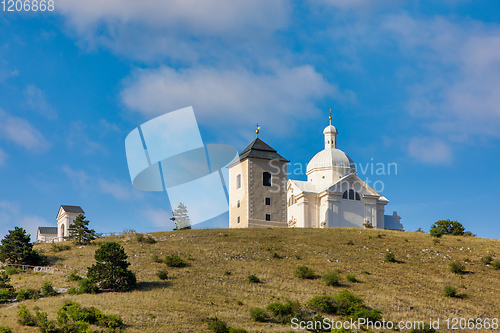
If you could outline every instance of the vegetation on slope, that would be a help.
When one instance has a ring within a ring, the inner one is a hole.
[[[133,291],[70,295],[64,291],[69,288],[78,286],[75,276],[86,276],[88,266],[95,264],[94,253],[100,247],[95,245],[80,246],[59,252],[52,252],[50,244],[35,245],[36,249],[48,256],[51,267],[61,268],[63,272],[47,273],[17,272],[10,275],[10,284],[17,288],[40,290],[47,281],[60,293],[56,296],[44,297],[37,300],[25,300],[20,302],[33,312],[36,306],[50,318],[56,318],[58,310],[68,301],[78,302],[84,308],[94,307],[121,316],[127,332],[209,332],[207,320],[215,317],[232,327],[238,327],[248,331],[283,332],[291,328],[276,321],[261,322],[252,320],[249,309],[275,304],[266,312],[268,316],[289,316],[288,312],[275,309],[288,309],[286,304],[299,304],[305,309],[310,309],[310,299],[325,294],[332,297],[345,289],[360,298],[367,307],[380,310],[384,320],[401,321],[412,321],[454,317],[473,318],[495,317],[500,306],[498,281],[500,273],[491,263],[500,256],[500,241],[468,237],[443,235],[437,244],[428,234],[354,229],[237,229],[231,230],[186,230],[153,234],[156,243],[139,242],[135,234],[108,237],[96,241],[101,242],[115,241],[123,246],[131,264],[128,268],[137,275],[137,286]],[[0,322],[15,332],[37,332],[36,328],[18,325],[17,320],[18,304],[1,304]],[[295,273],[298,266],[306,266],[315,273],[316,279],[300,279]],[[176,254],[185,263],[179,267],[169,267],[162,260]],[[324,282],[320,277],[330,272],[337,272],[340,277],[338,285]],[[465,267],[464,274],[454,274],[450,269],[451,262],[457,262]],[[459,297],[451,297],[442,290],[449,285],[459,289]],[[388,263],[384,255],[391,251],[398,260]],[[261,283],[248,283],[249,275],[256,275]],[[347,275],[354,275],[356,283],[349,279]],[[168,279],[159,279],[158,272],[167,272],[160,275]]]

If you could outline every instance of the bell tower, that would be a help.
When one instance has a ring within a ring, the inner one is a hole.
[[[286,193],[287,179],[286,166],[289,161],[277,153],[277,151],[258,138],[260,128],[257,124],[257,138],[239,154],[239,158],[228,166],[229,172],[229,228],[269,227],[287,227],[287,216]]]

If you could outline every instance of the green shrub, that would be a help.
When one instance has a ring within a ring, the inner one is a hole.
[[[393,252],[386,252],[385,255],[385,261],[388,262],[396,262],[395,255]]]
[[[348,274],[347,273],[346,278],[347,281],[355,283],[359,281],[357,280],[355,275],[353,274]]]
[[[282,324],[288,324],[295,315],[300,315],[300,304],[297,302],[287,301],[286,303],[276,302],[269,304],[266,309],[273,314],[274,319],[278,322]]]
[[[460,235],[464,235],[465,227],[464,229],[463,225],[456,221],[452,221],[448,219],[446,220],[440,220],[436,222],[431,226],[430,231],[430,235],[436,237],[440,237],[444,235],[453,235],[457,236]]]
[[[68,281],[79,281],[83,279],[84,278],[79,275],[78,275],[76,270],[72,272],[68,277]]]
[[[334,315],[332,314],[336,314],[336,306],[335,306],[333,297],[326,295],[322,295],[318,296],[315,296],[308,302],[308,306],[312,309],[316,311],[324,313]]]
[[[340,282],[341,278],[339,273],[335,271],[333,271],[331,272],[325,273],[322,277],[322,279],[328,287],[329,286],[340,286]]]
[[[444,288],[444,295],[447,297],[456,297],[457,295],[457,288],[454,287],[450,285],[446,285]]]
[[[17,268],[12,266],[9,266],[5,268],[5,272],[10,276],[11,275],[13,275],[17,274],[21,271]]]
[[[115,314],[103,315],[105,314],[100,313],[97,318],[97,325],[101,327],[112,329],[118,329],[123,327],[124,325],[122,318],[119,315]]]
[[[493,257],[490,255],[486,255],[481,258],[481,262],[485,265],[489,265],[493,261]]]
[[[358,320],[360,318],[364,318],[368,321],[375,322],[380,321],[382,318],[382,314],[381,316],[382,311],[377,309],[358,308],[358,309],[354,311],[351,315],[351,316],[354,320]]]
[[[492,262],[492,267],[496,270],[500,270],[500,259],[497,259]]]
[[[69,250],[71,249],[71,246],[66,244],[54,243],[53,244],[52,242],[51,247],[52,252],[59,252]]]
[[[259,283],[262,281],[254,274],[252,274],[247,277],[248,282],[253,283]]]
[[[347,243],[347,245],[354,245],[354,242],[351,240],[350,239]]]
[[[19,309],[17,313],[18,315],[18,323],[23,326],[36,326],[37,324],[36,319],[29,311],[26,306],[22,304],[22,305],[19,306]]]
[[[16,300],[21,301],[23,301],[27,299],[38,299],[40,296],[40,294],[38,290],[32,289],[19,289],[17,293]]]
[[[226,270],[224,273],[224,275],[228,276],[232,274],[231,272]]]
[[[152,236],[148,235],[146,237],[142,234],[137,234],[136,237],[138,242],[149,244],[153,244],[157,242],[156,241]]]
[[[79,289],[80,288],[71,287],[67,292],[68,294],[73,295],[80,294]]]
[[[0,326],[0,333],[12,333],[12,330],[8,327],[4,326]]]
[[[78,293],[82,294],[86,293],[87,294],[96,294],[99,292],[99,288],[94,282],[89,279],[85,278],[84,278],[79,281],[79,286]]]
[[[62,332],[74,332],[71,329],[72,326],[82,327],[83,331],[75,331],[78,332],[85,332],[89,324],[94,325],[113,330],[123,328],[124,324],[120,316],[115,314],[111,314],[107,315],[94,307],[82,308],[79,303],[73,302],[66,302],[59,310],[57,314],[58,321],[61,327],[68,327]]]
[[[209,330],[216,333],[229,333],[229,328],[226,322],[223,321],[216,317],[212,317],[214,318],[207,318],[206,321]]]
[[[259,322],[264,322],[268,320],[269,318],[269,317],[266,311],[263,309],[259,307],[255,307],[250,309],[250,316],[252,320]]]
[[[49,320],[46,312],[36,312],[36,321],[37,325],[39,328],[40,332],[45,333],[58,333],[61,331],[56,328],[56,322],[53,320]]]
[[[0,304],[8,302],[13,297],[13,293],[11,290],[7,289],[0,289]]]
[[[458,261],[454,261],[450,263],[449,262],[449,267],[451,272],[457,274],[464,274],[465,272],[465,266],[459,262]]]
[[[184,261],[179,255],[175,254],[172,254],[165,257],[164,262],[167,266],[172,267],[183,267],[185,266],[185,262]]]
[[[230,327],[228,332],[231,333],[246,333],[248,332],[244,329],[242,328],[234,328]]]
[[[364,308],[364,304],[363,300],[359,297],[353,294],[347,290],[344,290],[339,292],[333,297],[333,301],[335,306],[337,315],[346,316],[353,315],[360,310]]]
[[[316,277],[315,273],[313,269],[308,267],[304,265],[300,265],[296,268],[295,272],[295,276],[302,279],[313,279]]]
[[[44,296],[53,296],[57,295],[57,291],[55,290],[50,282],[45,282],[43,286],[42,285],[41,294]]]
[[[158,278],[162,280],[167,280],[168,278],[168,272],[166,270],[162,270],[157,273]]]

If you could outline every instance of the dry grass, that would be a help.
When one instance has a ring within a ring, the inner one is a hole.
[[[368,306],[382,310],[384,320],[425,320],[452,317],[491,318],[497,316],[500,305],[500,271],[484,265],[480,260],[484,255],[500,256],[500,240],[445,236],[436,245],[428,234],[354,229],[226,229],[220,230],[188,230],[152,234],[158,242],[154,244],[139,243],[134,235],[113,236],[98,241],[116,241],[124,246],[139,282],[139,289],[128,293],[103,293],[96,295],[63,295],[22,302],[32,309],[35,305],[49,313],[49,318],[55,318],[57,310],[65,300],[74,300],[85,306],[94,306],[108,313],[119,313],[124,319],[128,332],[207,332],[204,318],[216,316],[232,326],[245,328],[250,332],[283,332],[290,328],[278,324],[258,323],[249,320],[249,309],[256,306],[263,307],[275,300],[289,299],[304,304],[315,295],[330,293],[347,288],[363,298]],[[50,282],[56,287],[69,288],[78,284],[65,281],[74,268],[83,275],[93,262],[93,255],[98,246],[90,245],[56,253],[50,252],[50,245],[36,245],[50,256],[53,266],[67,269],[67,274],[41,274],[23,273],[12,276],[12,284],[17,288],[41,288],[44,282]],[[294,277],[294,271],[298,265],[308,265],[319,275],[338,269],[343,279],[341,287],[328,287],[321,279],[304,280]],[[1,306],[0,323],[11,327],[14,332],[38,332],[35,328],[20,327],[16,322],[17,305],[7,304]],[[162,258],[171,253],[179,254],[188,265],[182,268],[169,268],[163,263],[154,263],[151,257],[155,254]],[[449,271],[449,263],[456,260],[465,264],[467,274],[457,276]],[[458,287],[459,298],[444,297],[443,288],[448,284]],[[386,251],[394,252],[398,261],[394,263],[384,262]],[[169,279],[163,282],[155,275],[162,270],[168,270]],[[262,282],[257,284],[247,282],[249,274],[256,274]],[[352,283],[345,280],[346,274],[354,274],[360,282]]]

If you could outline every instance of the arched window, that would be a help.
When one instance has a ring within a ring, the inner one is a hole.
[[[360,201],[360,197],[359,193],[353,190],[354,189],[349,189],[344,192],[342,196],[343,199],[355,200]]]
[[[241,174],[238,174],[236,178],[236,187],[238,190],[241,186]]]
[[[271,186],[271,173],[269,172],[263,172],[263,186]]]

